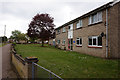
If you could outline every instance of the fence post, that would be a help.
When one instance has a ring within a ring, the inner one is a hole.
[[[34,62],[32,62],[32,80],[34,80],[35,76],[34,75],[35,72],[34,67]]]
[[[30,79],[35,80],[37,72],[37,66],[36,66],[33,64],[38,62],[38,58],[32,57],[29,57],[25,58],[25,59],[28,64],[28,80],[32,80]]]

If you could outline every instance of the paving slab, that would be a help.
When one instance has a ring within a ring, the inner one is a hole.
[[[14,72],[12,65],[11,65],[11,54],[10,54],[11,44],[8,44],[2,47],[0,47],[0,48],[2,48],[2,79],[8,79],[9,80],[9,79],[17,79],[17,76],[16,73]],[[0,50],[1,50],[1,49]],[[1,51],[0,51],[1,52]]]

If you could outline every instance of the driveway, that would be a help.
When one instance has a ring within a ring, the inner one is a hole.
[[[1,63],[2,63],[2,68],[1,68],[1,66],[0,67],[1,69],[2,69],[2,77],[3,79],[6,79],[6,78],[17,78],[16,73],[13,70],[11,65],[11,55],[10,55],[10,48],[11,48],[11,44],[8,44],[2,47],[0,47],[0,52],[2,52],[2,60],[0,60],[0,61],[2,61],[2,62],[0,62],[0,65],[1,65]],[[1,56],[1,53],[0,53],[0,56]],[[0,58],[1,59],[1,58]],[[0,71],[1,71],[1,70]]]

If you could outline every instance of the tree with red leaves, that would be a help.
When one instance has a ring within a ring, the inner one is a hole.
[[[45,40],[49,40],[50,38],[54,38],[55,36],[55,32],[54,28],[55,26],[53,22],[55,20],[51,17],[49,16],[51,15],[44,13],[46,14],[38,14],[35,16],[34,17],[30,23],[29,25],[29,29],[27,31],[27,35],[31,38],[39,38],[42,42],[42,48],[44,46],[44,42]]]

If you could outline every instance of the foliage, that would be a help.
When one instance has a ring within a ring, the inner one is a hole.
[[[7,41],[7,37],[5,36],[1,37],[0,38],[0,43],[5,42]]]
[[[54,26],[55,26],[53,22],[55,20],[51,17],[50,16],[49,14],[38,14],[35,16],[34,17],[31,22],[30,21],[28,32],[27,30],[27,35],[32,38],[34,39],[35,38],[40,38],[42,42],[42,47],[43,45],[45,40],[49,40],[49,39],[54,37],[55,35]]]
[[[14,39],[16,43],[18,41],[19,41],[18,35],[22,34],[20,33],[22,32],[18,30],[14,30],[13,32],[12,30],[12,36],[11,34],[10,39]]]
[[[27,40],[27,35],[23,33],[22,33],[18,35],[18,40]]]
[[[39,44],[25,44],[27,45],[21,44],[17,44],[15,48],[16,48],[17,53],[22,55],[24,58],[29,56],[33,56],[38,57],[39,61],[38,64],[50,70],[56,74],[63,78],[96,78],[118,78],[118,60],[109,60],[95,57],[79,53],[75,52],[69,51],[60,50],[50,46],[46,47],[39,47]]]
[[[19,42],[21,40],[25,40],[25,41],[29,39],[27,39],[28,37],[26,34],[22,33],[20,32],[22,31],[16,30],[14,31],[12,31],[12,36],[11,34],[10,39],[14,39],[16,41],[14,42]]]

